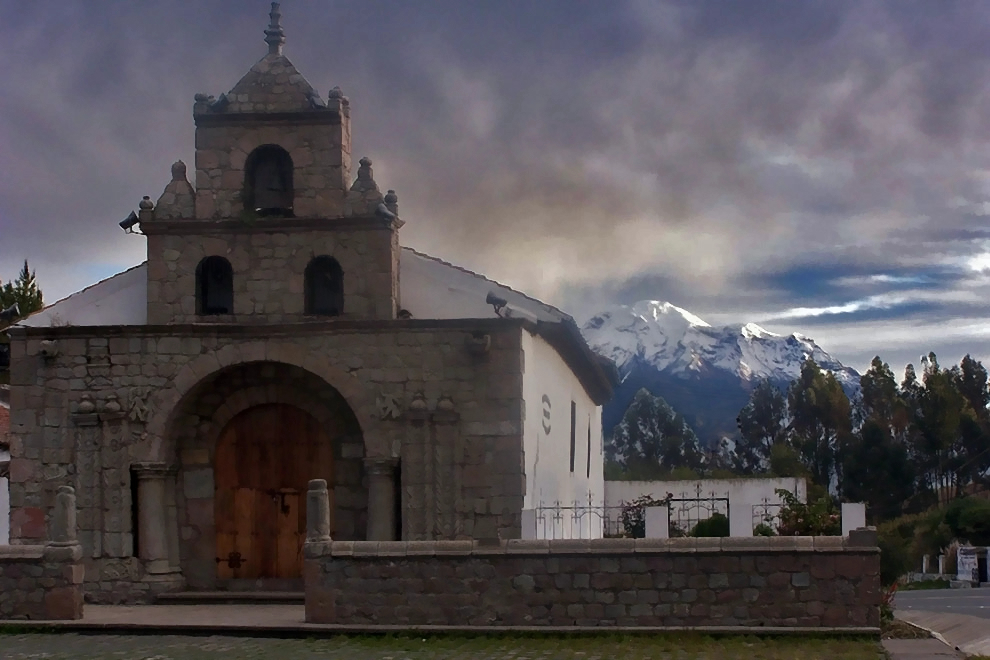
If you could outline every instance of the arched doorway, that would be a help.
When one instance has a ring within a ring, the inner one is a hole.
[[[231,419],[222,430],[216,444],[214,467],[215,496],[214,501],[218,580],[257,579],[296,579],[302,576],[302,549],[306,533],[305,497],[309,480],[318,478],[327,480],[332,495],[335,474],[333,441],[317,419],[298,407],[283,403],[267,403],[246,409]]]

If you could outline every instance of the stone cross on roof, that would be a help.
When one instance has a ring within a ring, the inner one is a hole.
[[[281,55],[283,46],[286,40],[284,31],[280,23],[281,15],[279,2],[272,2],[272,8],[270,14],[270,23],[268,27],[265,31],[266,36],[265,40],[269,47],[269,54]]]

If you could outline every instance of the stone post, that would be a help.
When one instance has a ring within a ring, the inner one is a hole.
[[[729,509],[729,513],[730,537],[752,537],[754,528],[753,523],[753,505],[748,502],[732,502]]]
[[[51,523],[51,537],[49,545],[61,547],[74,546],[78,544],[77,535],[75,490],[70,486],[60,486],[57,492]]]
[[[945,575],[945,561],[946,557],[943,553],[938,556],[938,575],[941,576]]]
[[[331,541],[330,528],[329,494],[326,480],[322,479],[309,480],[306,505],[307,531],[306,543],[319,543]]]
[[[644,512],[645,532],[645,538],[669,538],[669,526],[670,510],[668,506],[658,506],[656,507],[646,507]]]
[[[538,517],[536,509],[523,509],[521,512],[521,539],[526,540],[535,540],[540,538],[537,526]]]
[[[842,536],[848,538],[850,531],[861,528],[866,527],[866,509],[864,503],[841,503],[841,516]]]
[[[926,554],[922,556],[922,574],[928,574],[930,570],[930,556]]]
[[[395,492],[394,476],[397,460],[388,458],[367,458],[365,464],[369,482],[367,538],[370,541],[389,541],[394,540],[395,517]]]
[[[139,558],[144,562],[146,573],[150,575],[165,575],[173,573],[174,569],[169,558],[169,535],[176,533],[169,529],[167,523],[169,517],[167,513],[166,483],[172,472],[164,463],[139,463],[132,466],[135,475],[138,480],[138,541]]]

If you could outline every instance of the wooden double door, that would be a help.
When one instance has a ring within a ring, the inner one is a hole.
[[[334,470],[332,440],[314,417],[294,406],[283,404],[265,404],[245,410],[232,419],[221,433],[216,446],[214,468],[215,490],[215,515],[218,579],[300,578],[302,574],[302,549],[306,534],[306,495],[309,479],[327,479],[332,499]]]

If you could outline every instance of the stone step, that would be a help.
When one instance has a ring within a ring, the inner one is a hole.
[[[256,604],[262,605],[281,604],[304,604],[304,593],[293,591],[185,591],[160,594],[156,599],[156,604],[174,604],[197,605],[220,604],[241,604],[245,605]]]

